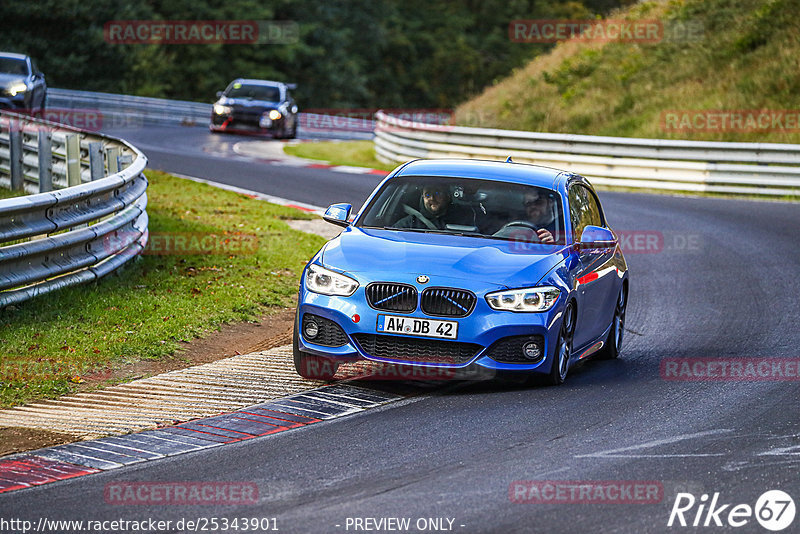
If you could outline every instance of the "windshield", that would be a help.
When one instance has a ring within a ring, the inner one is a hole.
[[[523,242],[565,244],[562,204],[558,193],[550,189],[489,180],[411,176],[391,180],[382,188],[365,209],[357,224],[358,227],[391,229],[452,234]],[[548,233],[552,238],[544,238]]]
[[[265,101],[276,102],[280,101],[280,91],[278,87],[261,85],[250,85],[237,83],[228,88],[225,95],[229,98],[236,98]]]
[[[24,75],[28,75],[27,63],[21,59],[4,57],[0,57],[0,72],[5,73]]]

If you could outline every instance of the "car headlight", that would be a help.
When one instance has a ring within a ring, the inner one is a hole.
[[[522,312],[541,312],[549,310],[556,302],[560,293],[560,289],[550,286],[537,287],[500,291],[487,294],[485,298],[490,307],[496,310]]]
[[[346,296],[351,296],[360,285],[357,281],[349,277],[322,267],[317,265],[310,265],[307,270],[305,279],[306,287],[311,291],[318,293],[327,295]]]
[[[23,83],[15,83],[8,87],[7,90],[11,96],[15,96],[19,93],[23,93],[27,91],[27,86]]]
[[[221,104],[215,103],[213,106],[213,110],[215,114],[220,115],[226,115],[231,113],[232,112],[232,108],[230,106],[226,106]]]
[[[268,115],[271,120],[278,120],[282,117],[281,113],[277,110],[271,110]]]

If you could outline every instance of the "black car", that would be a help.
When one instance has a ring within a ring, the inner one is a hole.
[[[277,138],[296,138],[298,108],[290,93],[296,85],[272,81],[248,79],[236,79],[222,92],[217,93],[218,99],[213,105],[210,127],[211,132],[225,132],[268,133]]]
[[[40,114],[44,111],[46,98],[46,89],[45,77],[38,69],[35,63],[29,56],[20,54],[0,52],[0,109],[8,109]]]

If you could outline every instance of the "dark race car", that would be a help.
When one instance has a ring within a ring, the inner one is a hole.
[[[0,52],[0,109],[8,109],[34,113],[42,113],[45,107],[46,95],[46,85],[44,76],[38,69],[34,61],[28,56],[20,54]]]
[[[295,85],[272,81],[247,79],[235,79],[224,91],[217,93],[218,99],[213,105],[210,129],[213,132],[261,133],[270,134],[276,138],[295,138],[297,133],[297,118],[298,108],[289,91],[296,89]]]

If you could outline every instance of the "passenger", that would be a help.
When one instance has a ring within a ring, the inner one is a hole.
[[[537,232],[540,242],[551,244],[555,242],[554,237],[556,222],[555,205],[555,201],[553,197],[543,192],[534,190],[525,193],[523,203],[526,211],[527,219],[537,227]]]

